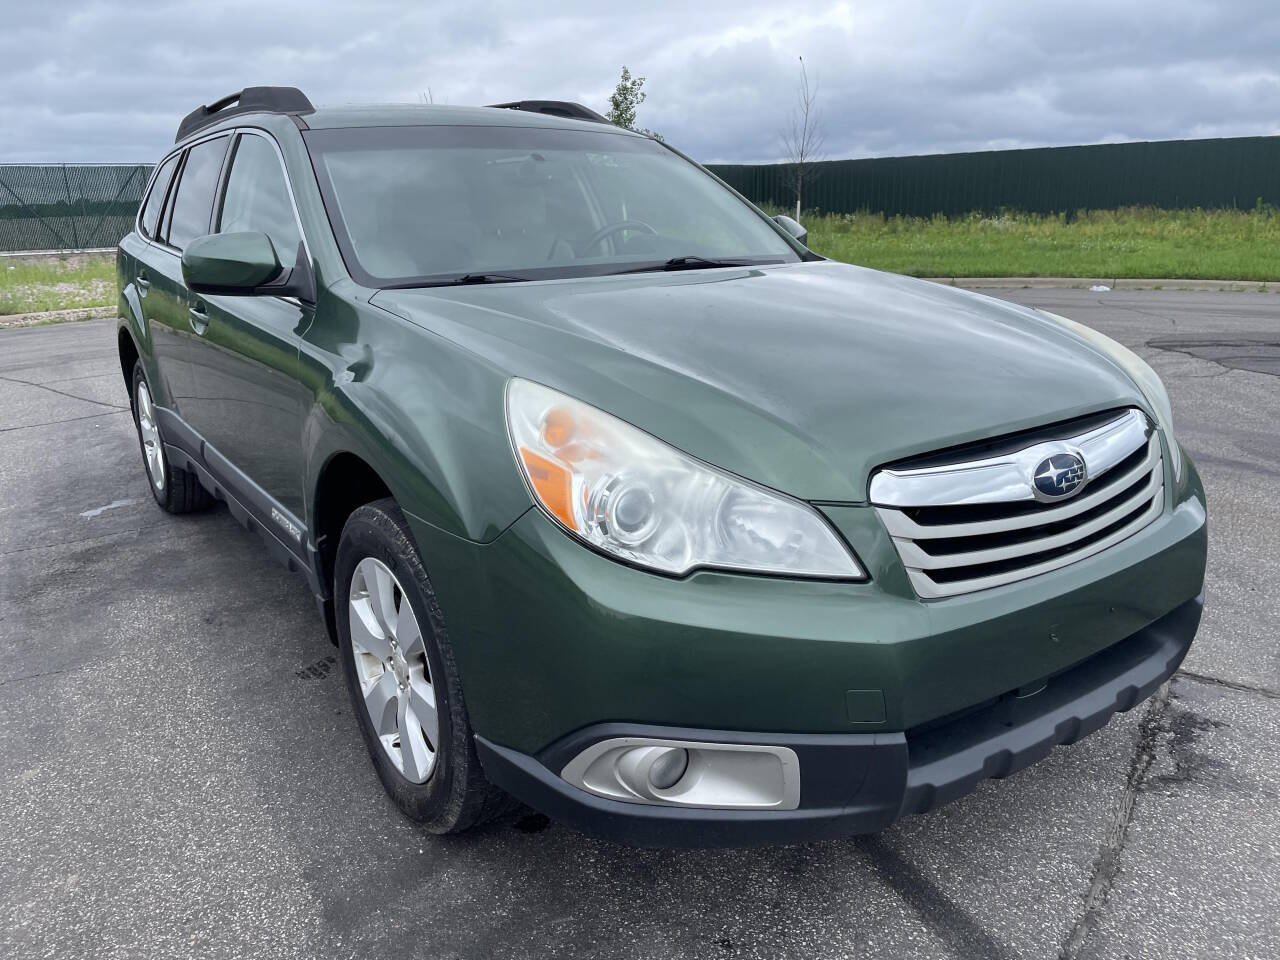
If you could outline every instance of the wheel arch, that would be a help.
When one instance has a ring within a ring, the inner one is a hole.
[[[332,452],[318,470],[309,501],[312,539],[315,545],[314,560],[316,577],[324,590],[322,604],[327,629],[332,642],[337,643],[334,603],[333,577],[338,545],[345,522],[355,510],[362,505],[389,497],[395,500],[395,494],[380,472],[364,457],[349,449],[342,448]]]
[[[122,323],[118,329],[117,344],[122,376],[129,399],[131,409],[134,402],[133,391],[133,375],[135,367],[142,357],[132,334],[127,324]]]

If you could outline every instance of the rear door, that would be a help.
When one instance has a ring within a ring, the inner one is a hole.
[[[148,290],[144,310],[154,337],[159,361],[167,387],[169,407],[183,419],[188,419],[196,392],[190,349],[204,323],[197,307],[184,285],[181,272],[181,251],[191,240],[209,233],[215,191],[230,139],[229,135],[222,135],[195,144],[186,151],[155,232],[147,266]],[[181,434],[166,439],[190,447],[188,437]]]
[[[207,327],[191,349],[197,396],[188,408],[191,425],[207,440],[206,462],[229,486],[240,491],[245,503],[297,547],[301,544],[303,505],[302,429],[309,399],[298,381],[299,340],[314,316],[313,305],[278,296],[208,296],[195,297],[207,308]],[[283,268],[290,269],[306,253],[285,170],[275,142],[264,133],[246,130],[237,136],[215,216],[213,232],[263,232],[271,239]]]
[[[169,256],[157,242],[161,220],[175,175],[184,154],[180,150],[162,162],[154,179],[138,219],[140,235],[145,243],[130,246],[129,252],[134,254],[126,281],[132,281],[137,294],[144,327],[148,331],[157,365],[151,384],[156,403],[172,404],[173,384],[170,378],[171,373],[180,373],[177,367],[187,363],[184,341],[179,341],[168,326],[158,320],[157,304],[160,298],[151,296],[153,281],[158,272],[158,264]]]

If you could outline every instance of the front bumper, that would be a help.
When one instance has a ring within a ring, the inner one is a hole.
[[[1120,642],[1051,678],[1036,695],[1019,699],[1012,691],[978,708],[932,722],[915,731],[859,734],[763,734],[621,724],[598,724],[570,734],[532,757],[477,736],[479,754],[489,779],[529,805],[582,830],[626,843],[644,846],[747,846],[829,839],[880,830],[904,815],[926,812],[972,791],[981,780],[1007,776],[1043,758],[1056,745],[1073,743],[1104,725],[1113,713],[1127,711],[1151,695],[1181,665],[1197,629],[1203,605],[1202,593]],[[595,742],[623,736],[789,747],[800,758],[801,804],[794,810],[741,811],[655,806],[600,798],[567,783],[558,775],[568,762]]]
[[[703,571],[679,580],[628,567],[582,547],[535,508],[488,545],[459,540],[408,514],[439,599],[485,768],[493,780],[533,806],[594,831],[639,843],[754,844],[843,835],[873,829],[959,796],[984,777],[1005,775],[1100,726],[1113,711],[1130,708],[1176,669],[1198,625],[1208,544],[1203,488],[1190,461],[1162,517],[1118,544],[1047,575],[946,600],[922,602],[914,595],[889,536],[871,508],[853,505],[822,508],[871,573],[868,583],[806,581]],[[571,755],[602,739],[646,733],[662,739],[769,745],[793,749],[801,764],[799,808],[750,812],[638,804],[598,797],[559,776]]]

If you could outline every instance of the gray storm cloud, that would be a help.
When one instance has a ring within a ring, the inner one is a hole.
[[[1123,140],[1276,133],[1280,126],[1280,6],[1273,1],[960,2],[956,0],[874,0],[845,4],[678,2],[635,4],[474,2],[462,3],[150,3],[145,0],[26,4],[5,0],[0,37],[0,161],[151,161],[170,143],[179,118],[195,106],[248,84],[277,83],[301,86],[316,103],[415,101],[429,89],[437,102],[477,104],[524,97],[575,99],[602,110],[622,63],[649,80],[639,122],[705,162],[762,162],[780,159],[779,133],[793,97],[799,54],[820,81],[828,157],[886,155]]]

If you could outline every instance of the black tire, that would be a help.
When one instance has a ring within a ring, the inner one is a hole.
[[[391,498],[361,506],[348,518],[341,535],[335,564],[334,595],[340,653],[352,707],[377,773],[393,803],[409,818],[438,834],[458,833],[512,809],[516,805],[509,796],[486,780],[477,754],[456,665],[439,604],[401,511]],[[379,740],[361,691],[351,639],[350,598],[353,575],[359,562],[370,557],[387,565],[399,583],[402,600],[410,602],[423,638],[428,669],[435,694],[439,732],[434,765],[424,783],[413,782],[400,771]]]
[[[154,498],[161,508],[172,514],[182,514],[206,509],[216,501],[201,484],[195,473],[173,465],[163,451],[163,441],[158,420],[153,424],[161,445],[160,458],[163,486],[158,486],[153,477],[140,421],[139,398],[139,384],[146,385],[147,396],[151,395],[141,360],[135,363],[131,387],[130,402],[148,484]]]

